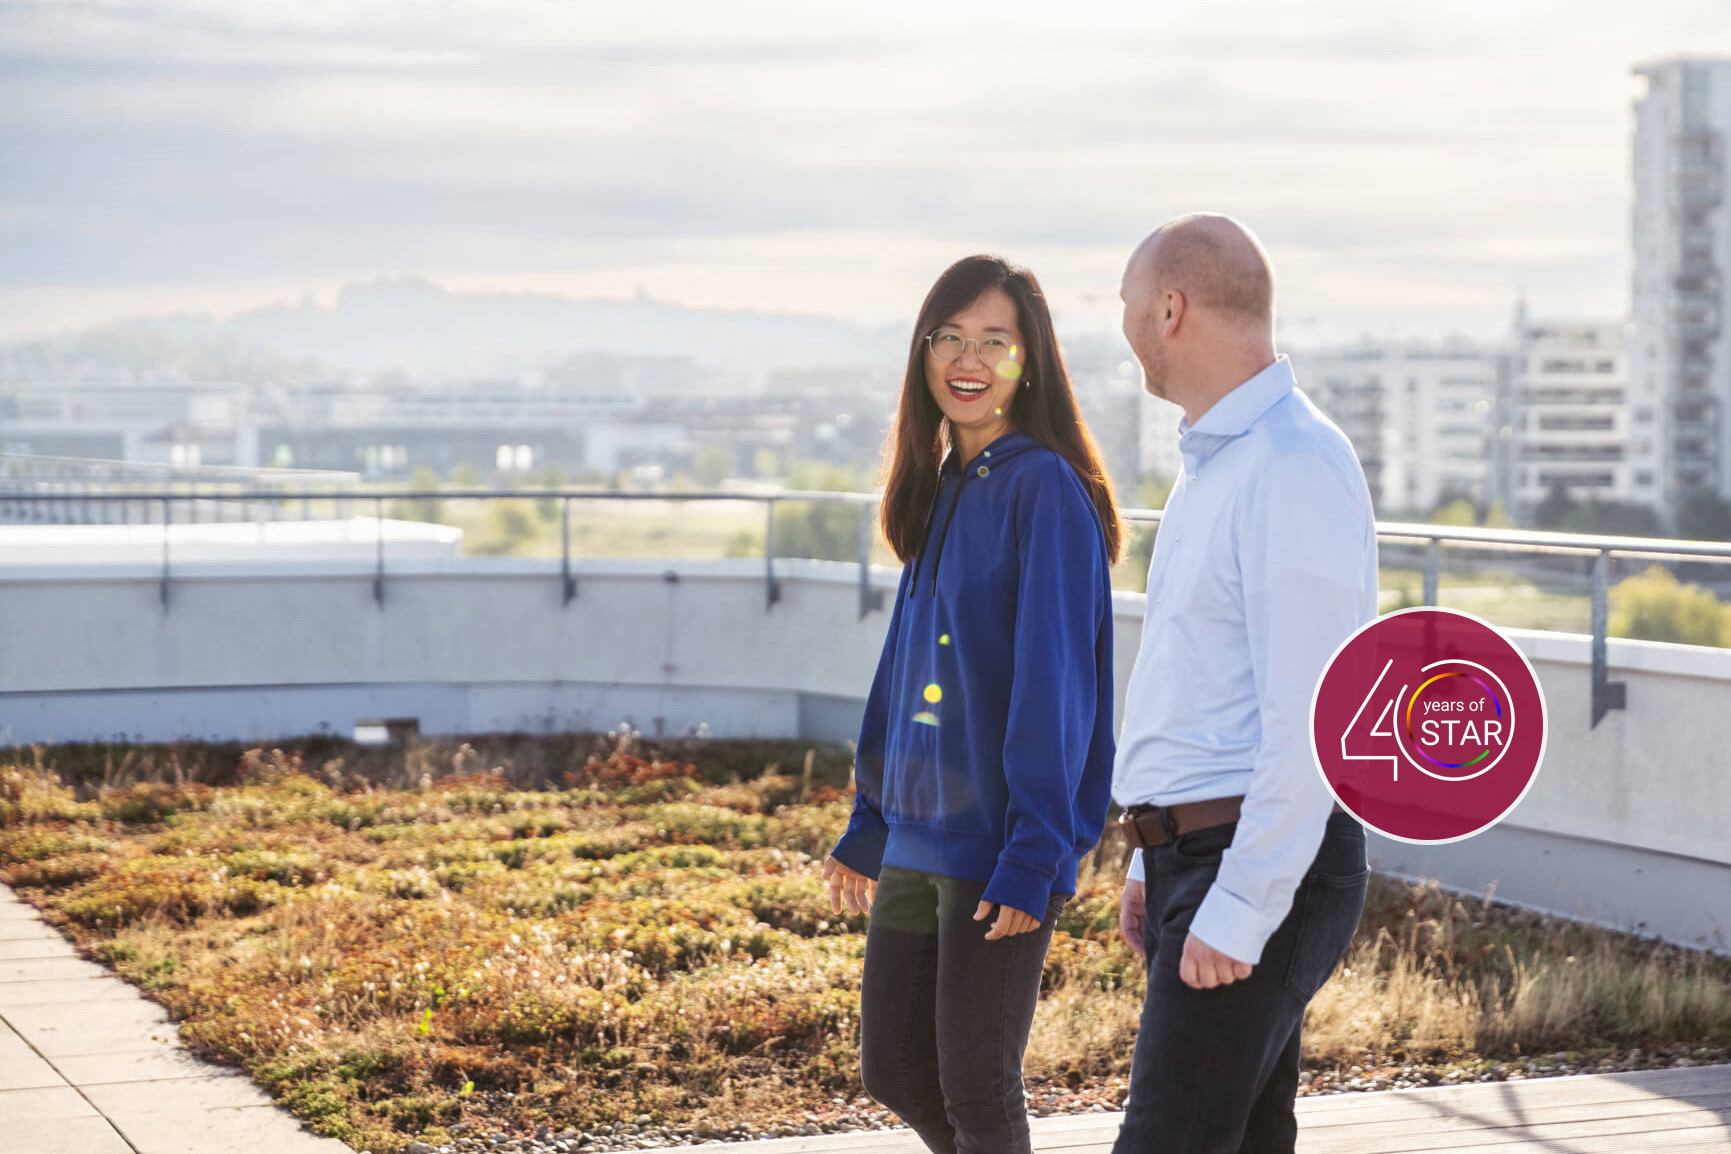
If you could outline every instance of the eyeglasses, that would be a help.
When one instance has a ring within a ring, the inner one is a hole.
[[[982,338],[965,338],[956,333],[939,331],[928,334],[926,339],[934,360],[942,364],[948,364],[960,358],[967,343],[974,342],[977,356],[986,365],[994,367],[1007,358],[1015,356],[1019,350],[1005,338],[998,336],[989,336]]]

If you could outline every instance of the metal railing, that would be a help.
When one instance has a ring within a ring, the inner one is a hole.
[[[55,524],[131,523],[135,509],[145,523],[151,523],[159,508],[155,499],[166,494],[188,502],[189,520],[222,522],[275,520],[281,499],[251,505],[244,499],[247,493],[260,490],[280,497],[292,485],[307,518],[312,497],[328,498],[338,491],[349,492],[362,482],[360,474],[347,471],[255,466],[202,465],[5,453],[0,455],[0,523],[29,522]],[[35,493],[33,502],[13,504],[15,499]]]
[[[361,474],[351,471],[271,466],[212,465],[10,453],[0,453],[0,481],[12,483],[41,482],[98,487],[137,482],[176,482],[218,484],[268,484],[296,482],[303,486],[351,487],[361,482]]]
[[[222,494],[222,499],[247,505],[300,501],[303,520],[310,517],[310,501],[334,502],[338,510],[346,510],[358,501],[372,501],[377,531],[374,588],[375,602],[384,604],[386,568],[385,501],[493,500],[497,499],[556,500],[560,502],[562,604],[568,604],[577,596],[577,583],[571,568],[570,504],[575,500],[762,503],[765,507],[765,606],[772,607],[781,597],[775,574],[775,511],[778,503],[825,502],[858,507],[859,605],[861,618],[881,605],[881,596],[870,587],[869,570],[872,535],[878,498],[875,494],[786,490],[773,493],[681,492],[553,489],[468,489],[379,491],[362,493],[345,490],[325,490],[309,493],[264,488]],[[93,497],[75,491],[55,492],[0,492],[0,525],[7,522],[8,504],[59,504],[69,507],[68,518],[91,503],[148,503],[161,513],[159,523],[164,526],[159,599],[166,612],[171,600],[171,539],[167,526],[174,524],[174,505],[202,502],[212,498],[187,493],[157,492],[114,493]],[[107,523],[103,521],[64,520],[58,523]]]
[[[1719,543],[1573,533],[1405,523],[1377,522],[1378,541],[1390,538],[1425,542],[1423,605],[1437,605],[1441,564],[1440,551],[1443,541],[1481,548],[1590,558],[1591,702],[1591,727],[1595,727],[1609,710],[1626,708],[1626,684],[1608,679],[1607,646],[1609,574],[1611,560],[1618,557],[1690,561],[1731,562],[1731,543]]]
[[[304,517],[312,500],[334,501],[342,510],[359,501],[372,501],[377,530],[373,584],[373,598],[382,608],[386,598],[385,501],[532,499],[560,501],[562,605],[569,605],[579,593],[572,567],[571,508],[572,501],[739,502],[762,503],[765,511],[764,583],[766,612],[781,599],[776,573],[775,515],[778,505],[794,503],[835,503],[858,509],[857,558],[860,618],[881,607],[882,594],[870,586],[870,567],[878,494],[781,490],[773,493],[630,491],[579,489],[495,489],[289,492],[276,489],[255,489],[223,494],[225,499],[260,503],[300,501]],[[1437,605],[1442,564],[1441,549],[1445,543],[1485,550],[1580,557],[1590,560],[1589,590],[1591,631],[1591,724],[1595,727],[1609,710],[1626,708],[1626,685],[1608,679],[1607,656],[1608,599],[1611,561],[1618,558],[1731,563],[1731,543],[1396,522],[1376,522],[1378,540],[1422,543],[1423,605]],[[174,523],[174,505],[208,499],[184,492],[104,493],[102,502],[150,502],[159,508],[164,528],[159,597],[165,613],[170,606],[172,576],[169,526]],[[0,493],[0,508],[9,503],[80,501],[79,495],[61,492]],[[1131,508],[1119,510],[1124,520],[1133,525],[1159,525],[1162,510]]]

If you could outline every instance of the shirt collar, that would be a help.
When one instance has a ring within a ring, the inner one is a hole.
[[[1290,392],[1296,385],[1288,356],[1280,353],[1272,363],[1224,395],[1211,406],[1195,424],[1191,425],[1187,416],[1180,418],[1178,430],[1181,437],[1192,431],[1220,437],[1232,437],[1242,434],[1266,411]]]

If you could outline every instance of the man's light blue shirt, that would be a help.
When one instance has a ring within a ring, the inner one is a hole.
[[[1296,889],[1321,844],[1332,801],[1315,763],[1308,730],[1312,693],[1331,655],[1357,628],[1377,614],[1378,569],[1373,507],[1363,471],[1347,437],[1298,388],[1284,355],[1218,400],[1192,427],[1186,416],[1177,423],[1184,469],[1167,500],[1150,565],[1144,628],[1127,692],[1114,769],[1113,796],[1120,805],[1167,804],[1243,795],[1241,818],[1213,885],[1192,918],[1191,933],[1230,957],[1253,965],[1290,908]],[[1143,879],[1142,853],[1133,854],[1130,878]]]

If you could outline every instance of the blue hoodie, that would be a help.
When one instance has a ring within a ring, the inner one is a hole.
[[[944,463],[919,554],[904,571],[856,749],[856,798],[848,829],[831,852],[845,866],[875,879],[886,864],[987,884],[982,898],[1043,919],[1052,893],[1075,893],[1078,861],[1099,842],[1109,804],[1113,741],[1112,600],[1104,533],[1096,509],[1072,466],[1021,431],[1005,433],[963,467],[952,451]]]

